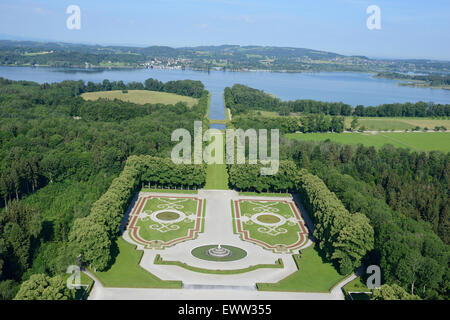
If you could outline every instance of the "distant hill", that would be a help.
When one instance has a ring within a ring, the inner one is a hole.
[[[59,42],[44,42],[13,40],[0,40],[0,65],[35,66],[74,67],[113,67],[117,68],[128,67],[176,68],[201,70],[220,69],[237,71],[254,70],[259,70],[293,72],[347,71],[358,72],[423,72],[427,73],[442,72],[450,72],[450,62],[444,61],[397,59],[371,59],[365,56],[348,56],[332,52],[303,48],[264,46],[251,46],[229,45],[186,47],[175,48],[166,46],[137,47],[133,46],[107,46],[83,44],[75,44]]]

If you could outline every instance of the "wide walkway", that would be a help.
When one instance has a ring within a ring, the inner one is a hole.
[[[276,254],[250,242],[242,241],[237,234],[233,234],[233,223],[231,209],[231,201],[239,198],[238,193],[234,191],[212,190],[200,190],[197,196],[206,200],[205,231],[199,234],[197,239],[184,242],[163,250],[137,248],[143,249],[144,254],[140,264],[142,267],[163,280],[180,280],[186,285],[213,285],[246,286],[254,287],[259,282],[277,282],[298,270],[291,254]],[[216,244],[237,246],[247,252],[247,256],[241,260],[226,262],[207,261],[194,257],[190,252],[197,246]],[[274,264],[279,258],[283,260],[284,268],[264,268],[241,274],[225,275],[209,274],[194,272],[178,266],[157,265],[153,263],[157,253],[165,260],[180,261],[192,266],[206,269],[223,270],[241,269],[260,264]],[[135,244],[125,232],[124,239]],[[159,195],[150,193],[144,193],[141,195]],[[263,198],[267,199],[281,199],[279,198]]]

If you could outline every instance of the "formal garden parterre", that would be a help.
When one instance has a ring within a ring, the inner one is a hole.
[[[271,250],[277,253],[290,253],[297,249],[301,248],[307,241],[307,231],[300,211],[293,201],[282,200],[240,199],[233,202],[235,232],[240,234],[242,240],[251,242],[259,245],[266,249]]]
[[[195,239],[201,230],[204,223],[204,200],[196,197],[180,196],[159,196],[145,195],[139,197],[137,202],[131,212],[128,227],[129,236],[132,240],[148,249],[154,248],[161,249],[172,246],[181,242]]]

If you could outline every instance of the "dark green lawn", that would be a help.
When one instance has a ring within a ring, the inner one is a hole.
[[[94,272],[95,276],[100,280],[105,287],[141,288],[181,288],[181,281],[164,281],[140,267],[139,263],[143,255],[143,251],[135,250],[135,246],[130,244],[121,238],[118,238],[117,243],[119,252],[112,267],[108,270],[103,272]]]
[[[293,274],[278,282],[273,284],[267,283],[260,283],[257,285],[259,290],[264,291],[288,291],[311,292],[329,292],[335,285],[346,277],[339,274],[332,264],[323,261],[318,252],[314,247],[310,247],[303,250],[301,256],[294,255],[299,270]]]

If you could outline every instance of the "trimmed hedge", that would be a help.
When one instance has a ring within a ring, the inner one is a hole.
[[[304,169],[299,172],[298,191],[305,207],[312,216],[316,228],[314,234],[318,241],[319,247],[324,253],[327,259],[333,260],[338,266],[341,274],[347,274],[360,265],[362,257],[374,247],[374,232],[367,217],[361,213],[350,214],[334,193],[330,191],[320,178],[311,174]]]
[[[76,250],[83,255],[83,261],[99,271],[104,270],[108,267],[112,259],[111,254],[111,248],[119,234],[124,214],[128,208],[132,199],[141,185],[142,181],[156,183],[162,186],[172,187],[181,185],[198,186],[204,185],[206,180],[206,165],[177,165],[172,163],[170,159],[164,159],[148,156],[131,156],[126,162],[125,167],[118,178],[114,179],[108,190],[99,200],[95,202],[88,217],[76,220],[69,237]]]

